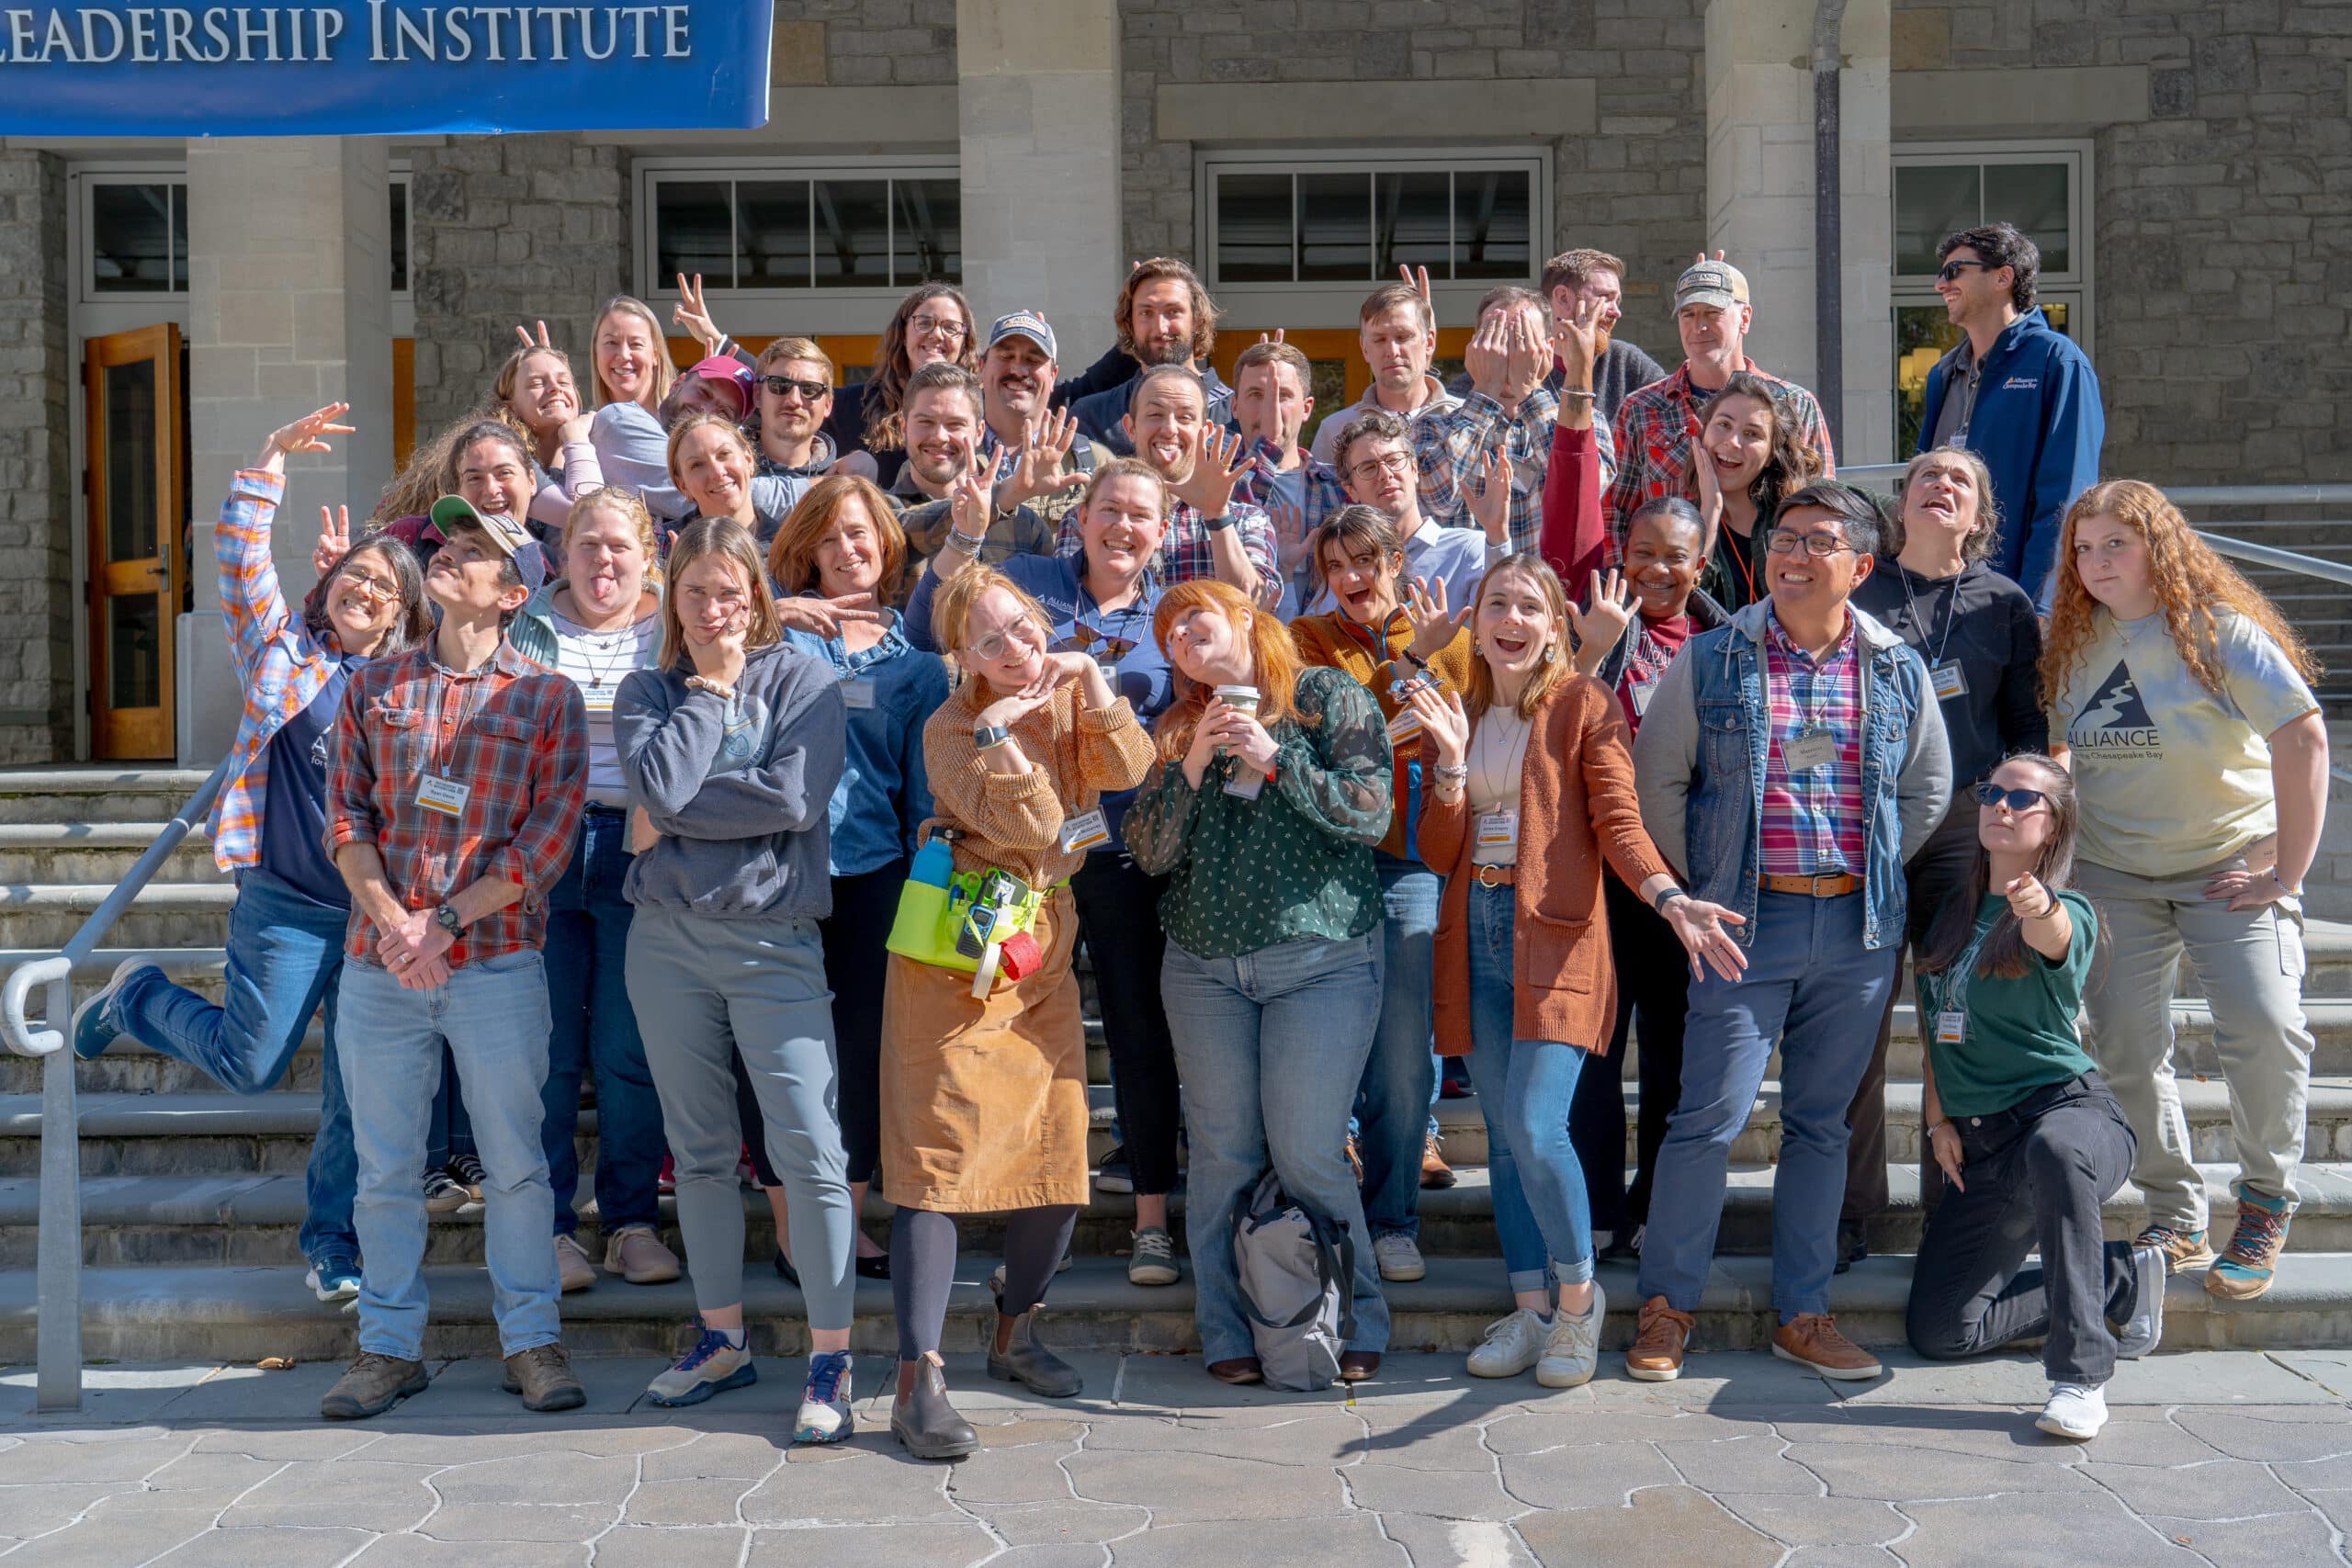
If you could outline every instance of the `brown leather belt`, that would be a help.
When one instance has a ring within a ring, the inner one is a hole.
[[[1831,874],[1816,875],[1774,874],[1758,875],[1758,886],[1763,890],[1782,894],[1826,897],[1840,897],[1860,890],[1863,879],[1851,874]]]
[[[1495,865],[1480,864],[1474,866],[1474,877],[1480,886],[1489,887],[1516,886],[1516,865]]]

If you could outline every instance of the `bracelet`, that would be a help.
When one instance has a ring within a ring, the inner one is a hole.
[[[978,559],[985,544],[985,536],[976,537],[968,536],[955,529],[951,525],[945,539],[946,546],[967,558]]]
[[[1931,1136],[1934,1132],[1944,1127],[1951,1126],[1952,1122],[1951,1117],[1943,1117],[1927,1126],[1924,1135]]]
[[[737,694],[733,686],[695,674],[687,677],[685,683],[689,688],[703,690],[728,701],[734,701]]]
[[[1207,532],[1214,534],[1236,526],[1238,519],[1229,512],[1225,512],[1216,517],[1205,520],[1204,526]]]
[[[1465,763],[1451,766],[1442,764],[1436,767],[1434,771],[1439,781],[1450,781],[1462,782],[1466,781],[1470,771],[1469,764]]]
[[[2273,866],[2267,874],[2282,894],[2288,897],[2300,897],[2299,891],[2287,884]]]
[[[1596,400],[1596,393],[1590,390],[1563,389],[1555,395],[1562,400],[1577,400],[1589,402]]]
[[[1660,890],[1652,900],[1654,910],[1662,917],[1668,907],[1678,899],[1687,899],[1690,897],[1686,890],[1677,885]]]

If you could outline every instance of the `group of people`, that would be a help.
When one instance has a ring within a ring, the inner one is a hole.
[[[1481,303],[1458,389],[1441,384],[1426,281],[1377,288],[1361,312],[1372,390],[1316,433],[1309,363],[1277,333],[1214,371],[1215,304],[1181,260],[1139,262],[1117,295],[1118,349],[1066,381],[1052,325],[1026,308],[981,327],[958,288],[925,284],[901,302],[861,384],[805,337],[738,348],[684,278],[675,319],[707,352],[679,374],[653,311],[624,297],[594,319],[587,388],[541,325],[503,367],[483,410],[425,444],[361,529],[328,513],[299,607],[279,588],[270,539],[289,459],[350,429],[335,403],[274,433],[234,482],[214,540],[245,709],[211,844],[240,884],[220,1006],[133,959],[75,1013],[77,1053],[130,1035],[250,1092],[275,1084],[322,1006],[328,1063],[301,1244],[322,1300],[356,1300],[360,1354],[322,1408],[362,1418],[423,1389],[428,1190],[479,1196],[508,1388],[538,1411],[584,1398],[560,1342],[560,1294],[597,1280],[578,1215],[580,1093],[593,1080],[603,1269],[640,1284],[678,1278],[659,1201],[671,1187],[697,1313],[693,1344],[649,1393],[684,1405],[751,1382],[741,1172],[766,1190],[811,1348],[795,1441],[849,1433],[854,1282],[888,1279],[899,1336],[892,1430],[920,1458],[972,1452],[939,1359],[963,1214],[1003,1216],[989,1374],[1063,1396],[1081,1382],[1036,1322],[1094,1182],[1133,1191],[1132,1282],[1181,1278],[1169,1201],[1180,1191],[1205,1371],[1235,1384],[1264,1376],[1231,1235],[1261,1179],[1354,1241],[1340,1378],[1373,1376],[1389,1336],[1384,1283],[1423,1277],[1416,1228],[1442,1058],[1464,1058],[1487,1129],[1494,1216],[1511,1305],[1468,1358],[1469,1372],[1569,1387],[1594,1376],[1606,1306],[1596,1261],[1638,1258],[1633,1378],[1677,1377],[1704,1295],[1731,1156],[1776,1050],[1781,1095],[1772,1231],[1775,1353],[1838,1379],[1879,1372],[1828,1310],[1886,1198],[1885,1065],[1905,953],[1915,975],[1933,1210],[1912,1282],[1910,1337],[1936,1357],[2047,1335],[2051,1431],[2096,1432],[2113,1361],[2157,1344],[2167,1272],[2201,1265],[2215,1296],[2258,1296],[2280,1266],[2309,1070],[2297,889],[2319,846],[2327,740],[2296,634],[2146,483],[2096,481],[2099,400],[2086,363],[2035,310],[2031,242],[2001,224],[1947,239],[1941,287],[1962,341],[1930,378],[1929,423],[1891,506],[1838,481],[1821,411],[1743,353],[1753,310],[1736,267],[1702,255],[1673,290],[1684,360],[1671,374],[1615,336],[1625,265],[1578,250]],[[2203,981],[2235,1113],[2235,1231],[2216,1249],[2174,1080],[2169,1001],[2184,953]],[[1091,1173],[1079,944],[1086,945],[1111,1061],[1118,1151]],[[2136,1242],[2102,1243],[2100,1205],[2134,1179],[2150,1209]],[[859,1223],[872,1183],[893,1205],[886,1247]],[[475,1165],[453,1177],[442,1150],[463,1122]],[[1624,1047],[1638,1039],[1630,1185]]]

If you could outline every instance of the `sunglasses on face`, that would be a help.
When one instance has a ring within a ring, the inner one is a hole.
[[[1939,269],[1938,275],[1939,281],[1948,283],[1956,282],[1965,270],[1973,269],[1989,271],[1996,270],[1990,264],[1973,260],[1952,260],[1945,263]]]
[[[2049,796],[2042,792],[2023,788],[2008,789],[1986,781],[1974,784],[1973,791],[1974,797],[1980,805],[1989,807],[2006,804],[2013,813],[2022,813],[2049,803]]]
[[[761,383],[768,392],[781,398],[797,389],[805,402],[813,403],[827,396],[832,389],[822,381],[802,380],[779,375],[767,375],[761,378]]]

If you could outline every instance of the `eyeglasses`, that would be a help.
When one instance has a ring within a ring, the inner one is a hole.
[[[1824,558],[1852,547],[1838,535],[1831,533],[1812,533],[1801,535],[1776,530],[1770,536],[1767,547],[1770,554],[1786,555],[1797,553],[1801,549],[1814,558]]]
[[[375,604],[389,604],[397,602],[401,595],[398,583],[354,570],[342,573],[342,581],[363,592]]]
[[[1997,270],[1991,264],[1974,260],[1952,260],[1945,263],[1939,271],[1938,276],[1939,282],[1950,283],[1956,281],[1965,270],[1972,268],[1987,271]]]
[[[779,375],[765,375],[760,378],[762,386],[769,392],[779,398],[785,397],[797,389],[804,401],[813,403],[829,395],[832,389],[824,381],[802,380]]]
[[[1973,793],[1979,805],[1989,807],[2005,804],[2014,812],[2022,813],[2049,804],[2050,798],[2044,792],[2022,788],[2010,789],[1987,782],[1981,782],[1973,786]]]
[[[950,342],[960,342],[965,336],[967,330],[963,322],[955,319],[926,315],[910,318],[907,326],[911,336],[926,338],[936,337]]]
[[[1399,451],[1351,466],[1348,477],[1359,483],[1370,483],[1383,472],[1401,475],[1409,472],[1414,465],[1414,457],[1410,453]]]
[[[968,652],[982,662],[993,662],[1005,657],[1016,637],[1023,648],[1035,648],[1043,638],[1044,633],[1033,615],[1024,613],[999,632],[990,633],[968,645]]]

